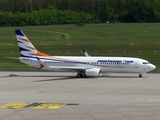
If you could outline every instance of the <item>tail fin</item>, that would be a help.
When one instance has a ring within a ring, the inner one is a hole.
[[[84,48],[83,50],[86,58],[87,57],[89,56],[86,50]]]
[[[33,56],[31,57],[36,56],[34,57],[39,56],[49,56],[49,55],[42,53],[36,50],[36,49],[25,35],[21,30],[15,30],[17,40],[20,52],[22,57],[29,57]]]

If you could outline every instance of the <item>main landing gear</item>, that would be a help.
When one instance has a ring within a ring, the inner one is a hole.
[[[85,73],[82,71],[80,72],[78,72],[77,77],[78,78],[86,77]]]
[[[142,76],[142,74],[139,74],[140,79]]]
[[[77,76],[77,78],[82,78],[83,75],[80,73],[78,73]]]

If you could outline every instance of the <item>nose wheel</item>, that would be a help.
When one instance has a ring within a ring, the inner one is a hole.
[[[142,74],[139,74],[140,79],[142,76]]]

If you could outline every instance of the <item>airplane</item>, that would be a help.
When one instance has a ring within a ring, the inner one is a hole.
[[[85,49],[83,49],[85,57],[91,57],[87,52]]]
[[[21,56],[21,57],[18,58],[21,62],[26,64],[30,66],[37,67],[39,71],[40,70],[42,69],[56,71],[64,71],[77,72],[77,76],[78,78],[90,76],[101,76],[103,72],[104,73],[108,72],[123,73],[138,73],[140,78],[141,76],[147,72],[154,70],[157,67],[146,60],[138,58],[126,57],[98,57],[72,56],[52,56],[41,52],[36,49],[25,35],[21,30],[15,30],[15,32],[20,52]]]

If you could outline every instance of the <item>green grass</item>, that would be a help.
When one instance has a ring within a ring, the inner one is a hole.
[[[66,55],[77,56],[84,56],[83,52],[81,53],[84,47],[90,55],[95,56],[121,56],[136,57],[145,59],[156,65],[156,70],[160,72],[160,23],[138,23],[136,24],[87,24],[86,26],[66,25],[41,26],[17,27],[1,27],[0,30],[0,70],[8,70],[12,69],[19,70],[25,69],[30,70],[35,69],[21,63],[17,60],[5,59],[4,56],[11,57],[19,57],[20,55],[19,50],[16,39],[14,29],[21,29],[26,35],[33,44],[39,51],[52,55],[61,55],[68,56]],[[62,39],[60,34],[63,34],[67,37],[64,39]],[[139,54],[139,50],[141,51]]]

